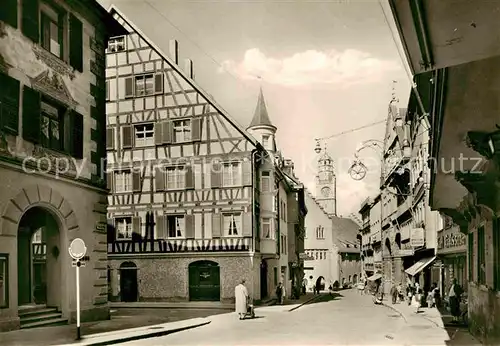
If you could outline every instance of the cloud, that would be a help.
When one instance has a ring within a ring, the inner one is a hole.
[[[393,61],[377,59],[368,53],[352,49],[348,49],[341,52],[334,50],[323,52],[312,50],[296,53],[290,56],[280,59],[267,56],[257,48],[246,50],[242,62],[227,60],[223,62],[219,72],[227,71],[243,79],[256,79],[261,78],[269,83],[287,86],[298,86],[314,84],[333,84],[342,85],[363,84],[378,81],[388,72],[400,70],[400,65]]]

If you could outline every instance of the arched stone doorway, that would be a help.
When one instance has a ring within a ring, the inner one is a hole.
[[[132,262],[123,262],[120,267],[120,296],[122,302],[134,302],[138,301],[138,291],[137,266]]]
[[[189,264],[189,301],[220,301],[220,268],[218,263],[211,261],[197,261]]]
[[[357,274],[354,274],[353,279],[353,284],[357,284],[358,282],[358,278]]]
[[[29,209],[24,213],[19,222],[17,245],[18,256],[17,261],[18,291],[18,306],[23,306],[37,304],[44,304],[50,307],[55,307],[60,311],[62,304],[61,298],[63,295],[62,289],[65,287],[62,277],[62,264],[63,260],[60,255],[61,248],[63,247],[58,223],[54,215],[45,208],[37,206]]]

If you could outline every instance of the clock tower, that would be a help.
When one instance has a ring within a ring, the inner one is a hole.
[[[327,152],[326,146],[320,155],[318,162],[318,172],[316,176],[316,199],[329,215],[337,216],[336,207],[336,178],[334,170],[333,160]]]

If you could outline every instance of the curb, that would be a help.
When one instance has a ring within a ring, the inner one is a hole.
[[[97,346],[113,345],[121,343],[163,336],[179,332],[186,330],[192,329],[210,324],[212,322],[209,320],[202,323],[195,324],[176,328],[164,330],[152,331],[156,328],[166,329],[167,327],[154,326],[150,326],[147,330],[151,330],[151,332],[144,334],[132,335],[132,336],[117,338],[105,341],[98,341],[92,342],[92,336],[87,337],[82,339],[80,342],[76,342],[68,345]],[[98,338],[97,334],[95,337]]]
[[[287,311],[289,312],[292,312],[307,304],[312,302],[322,296],[320,295],[322,294],[315,296],[304,302],[295,307],[294,307]]]
[[[397,313],[402,317],[406,324],[407,322],[408,324],[408,321],[405,315],[397,309],[383,302],[382,301],[382,305],[387,308],[388,308],[393,311]]]

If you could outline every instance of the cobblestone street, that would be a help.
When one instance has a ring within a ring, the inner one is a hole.
[[[353,290],[340,291],[341,296],[333,300],[306,305],[293,312],[288,312],[288,308],[280,306],[262,308],[257,310],[258,319],[241,321],[233,314],[225,314],[211,317],[211,324],[199,328],[162,337],[131,342],[125,345],[262,345],[409,345],[455,345],[444,328],[440,327],[429,319],[418,315],[406,317],[397,311],[385,306],[374,306],[371,296],[361,296]],[[475,341],[470,337],[467,344]]]

